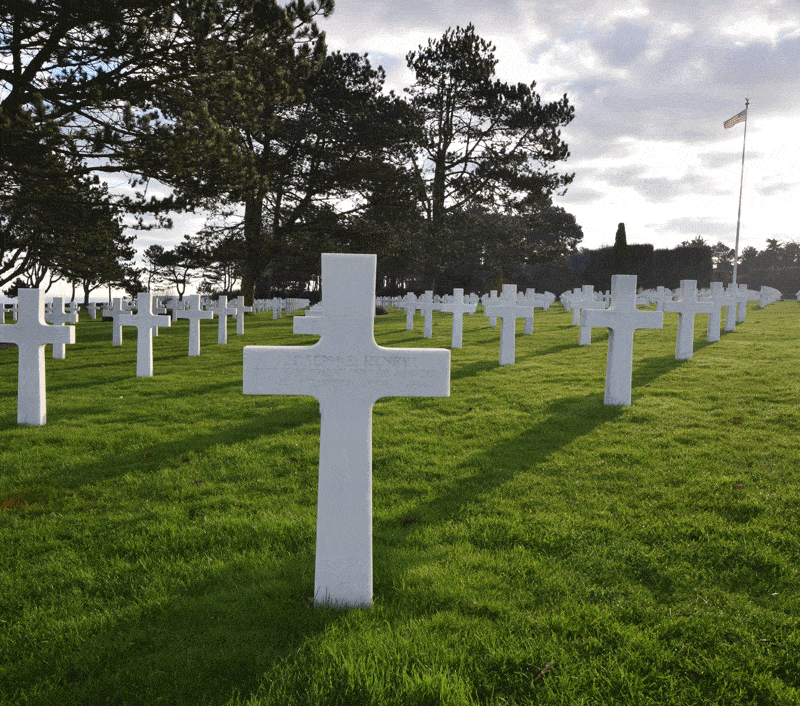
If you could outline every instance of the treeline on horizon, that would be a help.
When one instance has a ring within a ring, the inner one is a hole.
[[[702,284],[709,269],[703,243],[666,252],[631,244],[623,261],[618,253],[578,249],[584,235],[574,216],[553,203],[552,196],[565,193],[575,175],[561,171],[570,151],[560,132],[575,116],[567,96],[544,103],[532,83],[507,84],[496,78],[495,47],[469,26],[452,28],[407,53],[406,63],[413,81],[400,95],[384,90],[385,72],[365,55],[329,51],[316,21],[333,13],[332,0],[296,0],[284,5],[274,0],[107,0],[102,3],[43,0],[5,4],[0,18],[0,287],[11,296],[21,286],[45,288],[62,279],[87,299],[100,286],[114,286],[130,292],[169,287],[181,294],[192,280],[206,293],[244,294],[247,301],[277,293],[303,294],[318,287],[321,252],[378,253],[379,292],[489,290],[508,282],[558,292],[586,283],[607,289],[611,265],[638,268],[642,283],[669,284],[691,271]],[[774,245],[761,254],[743,253],[741,281],[748,269],[783,291],[797,286],[797,256],[788,245]],[[175,213],[206,213],[205,225],[170,248],[156,243],[145,250],[143,267],[135,262],[135,231],[166,226]],[[711,247],[713,270],[723,276],[728,256],[721,244]]]

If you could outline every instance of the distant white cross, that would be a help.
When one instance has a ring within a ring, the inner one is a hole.
[[[499,364],[503,366],[515,363],[516,318],[525,318],[526,312],[518,303],[517,296],[517,288],[515,284],[503,285],[501,295],[488,301],[484,306],[484,315],[501,319],[501,334]]]
[[[433,312],[439,309],[439,304],[434,301],[433,290],[427,290],[417,301],[417,309],[422,313],[424,320],[423,338],[432,338],[432,326]]]
[[[70,311],[68,313],[64,311],[64,303],[62,297],[54,297],[52,301],[52,307],[50,312],[45,314],[45,321],[55,326],[62,326],[65,324],[78,322],[78,313]],[[66,348],[65,343],[57,343],[52,345],[52,357],[55,359],[65,359]]]
[[[449,396],[450,352],[446,350],[383,348],[374,341],[374,318],[376,255],[322,254],[322,314],[314,321],[321,339],[312,346],[245,346],[243,393],[257,395],[309,395],[319,400],[321,419],[315,581],[315,602],[352,606],[372,604],[372,407],[379,398],[395,396]]]
[[[490,290],[490,292],[487,296],[485,293],[481,299],[482,304],[484,308],[484,314],[489,317],[489,327],[496,327],[496,316],[493,316],[486,313],[486,307],[497,299],[497,290]]]
[[[679,313],[675,359],[680,360],[687,360],[693,358],[694,332],[694,320],[696,315],[704,313],[711,317],[717,306],[711,301],[697,300],[697,280],[681,280],[679,293],[676,300],[663,302],[663,312]]]
[[[414,324],[414,313],[418,310],[417,303],[417,298],[415,294],[409,291],[402,300],[399,308],[406,312],[406,330],[409,331],[413,330]]]
[[[153,377],[153,330],[158,327],[169,327],[171,323],[170,317],[165,315],[155,315],[152,310],[152,293],[147,292],[138,294],[136,302],[136,314],[129,314],[121,319],[123,326],[135,326],[137,330],[137,377]]]
[[[40,289],[18,289],[18,322],[14,324],[0,324],[0,342],[11,343],[18,345],[18,424],[33,425],[44,425],[46,421],[45,359],[44,348],[46,344],[58,345],[75,342],[75,329],[70,326],[51,326],[44,322],[44,298]]]
[[[639,329],[663,329],[663,311],[643,311],[636,308],[636,275],[613,275],[612,279],[611,300],[610,306],[604,310],[586,310],[583,315],[585,324],[591,327],[604,327],[609,329],[609,335],[604,404],[614,406],[631,406],[633,340],[635,331]]]
[[[708,320],[706,342],[717,342],[720,340],[721,320],[721,311],[727,304],[730,300],[730,296],[726,293],[722,282],[710,282],[710,290],[704,300],[713,304]]]
[[[245,306],[244,297],[240,295],[233,303],[229,305],[229,310],[233,312],[237,319],[236,334],[239,335],[244,335],[244,314],[253,311],[253,307]]]
[[[215,304],[208,309],[218,317],[218,344],[227,344],[227,317],[236,313],[235,310],[229,307],[226,295],[220,295],[217,299]]]
[[[737,314],[737,304],[738,286],[729,283],[725,291],[727,296],[726,309],[726,314],[724,330],[726,332],[731,332],[735,331]]]
[[[122,327],[124,320],[131,316],[131,312],[125,307],[124,309],[121,298],[114,298],[112,307],[107,309],[106,314],[112,317],[112,345],[117,346],[122,345],[123,337]]]
[[[463,288],[454,288],[452,301],[439,305],[439,309],[444,312],[453,314],[451,341],[451,348],[461,348],[463,341],[463,315],[466,313],[473,314],[476,309],[476,305],[465,301]]]
[[[214,318],[213,313],[202,309],[200,305],[200,294],[194,295],[188,295],[185,297],[187,308],[180,310],[176,310],[176,315],[178,319],[185,319],[189,320],[189,333],[188,356],[200,356],[200,321]]]
[[[595,297],[593,285],[584,285],[582,288],[582,297],[579,302],[580,311],[579,346],[587,346],[591,344],[592,334],[592,327],[585,324],[584,312],[590,310],[604,310],[606,307],[606,302],[601,298]]]

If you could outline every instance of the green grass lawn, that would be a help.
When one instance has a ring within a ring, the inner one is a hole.
[[[602,406],[608,333],[597,328],[590,348],[577,347],[578,331],[560,305],[536,314],[535,335],[525,337],[518,321],[516,366],[498,367],[499,334],[483,316],[464,317],[464,348],[452,351],[451,398],[389,398],[376,403],[373,416],[374,606],[345,612],[312,607],[319,417],[315,399],[242,396],[242,347],[255,344],[296,345],[316,339],[291,334],[291,319],[250,314],[242,337],[229,332],[228,346],[216,345],[216,322],[203,323],[202,356],[188,358],[188,321],[179,322],[154,340],[154,378],[135,378],[135,331],[126,328],[123,347],[111,347],[111,324],[82,318],[65,360],[47,359],[47,426],[16,426],[16,350],[0,351],[0,639],[0,705],[327,705],[530,704],[799,704],[800,697],[800,304],[782,301],[761,311],[751,303],[746,322],[714,344],[705,344],[705,315],[697,318],[694,360],[674,361],[677,315],[665,315],[665,330],[636,333],[631,408]],[[433,339],[422,339],[421,317],[408,333],[403,313],[376,318],[376,341],[384,346],[449,347],[449,315],[436,315]]]

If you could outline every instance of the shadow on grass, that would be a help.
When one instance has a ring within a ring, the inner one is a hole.
[[[116,478],[131,472],[156,474],[166,465],[180,466],[187,454],[195,454],[200,458],[215,447],[249,442],[282,433],[288,429],[297,429],[308,424],[319,424],[318,403],[310,397],[284,404],[276,402],[277,408],[269,410],[260,409],[255,413],[251,411],[243,422],[239,410],[232,410],[229,418],[220,418],[219,423],[207,432],[192,434],[190,425],[185,435],[149,443],[145,439],[134,449],[113,449],[113,458],[63,464],[58,471],[48,477],[47,484],[53,494],[57,496],[60,490],[71,490]],[[135,409],[127,408],[126,417],[119,417],[119,408],[108,415],[113,425],[137,424],[143,421],[136,416]],[[74,410],[78,416],[85,411],[87,415],[97,410],[87,408]],[[16,423],[0,424],[0,431],[4,428],[16,428]]]
[[[343,616],[341,612],[328,608],[312,608],[307,600],[313,589],[313,557],[304,552],[260,566],[253,557],[235,559],[204,573],[203,579],[185,583],[177,579],[168,590],[170,598],[142,607],[131,600],[121,610],[110,613],[89,634],[73,630],[38,648],[35,660],[18,655],[23,664],[16,670],[13,688],[18,695],[37,693],[37,704],[70,704],[76,706],[131,706],[160,703],[176,705],[228,704],[255,694],[262,685],[269,685],[268,675],[285,660],[291,660],[309,638],[313,638]]]
[[[556,400],[546,407],[541,414],[534,418],[526,429],[493,445],[488,445],[456,469],[465,470],[471,475],[458,475],[457,481],[431,501],[422,503],[409,512],[419,517],[452,517],[458,514],[461,508],[470,504],[480,497],[490,494],[496,489],[547,460],[551,455],[583,436],[593,431],[597,426],[617,418],[624,412],[620,407],[604,407],[602,393],[578,397],[574,396]]]

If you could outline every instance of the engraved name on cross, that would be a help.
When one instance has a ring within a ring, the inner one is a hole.
[[[322,315],[309,321],[322,338],[312,346],[248,346],[244,348],[243,394],[309,395],[319,400],[321,419],[315,574],[315,602],[352,606],[371,605],[372,596],[372,407],[379,398],[393,396],[449,396],[450,356],[449,350],[386,348],[377,345],[373,336],[376,268],[376,255],[322,254]]]

